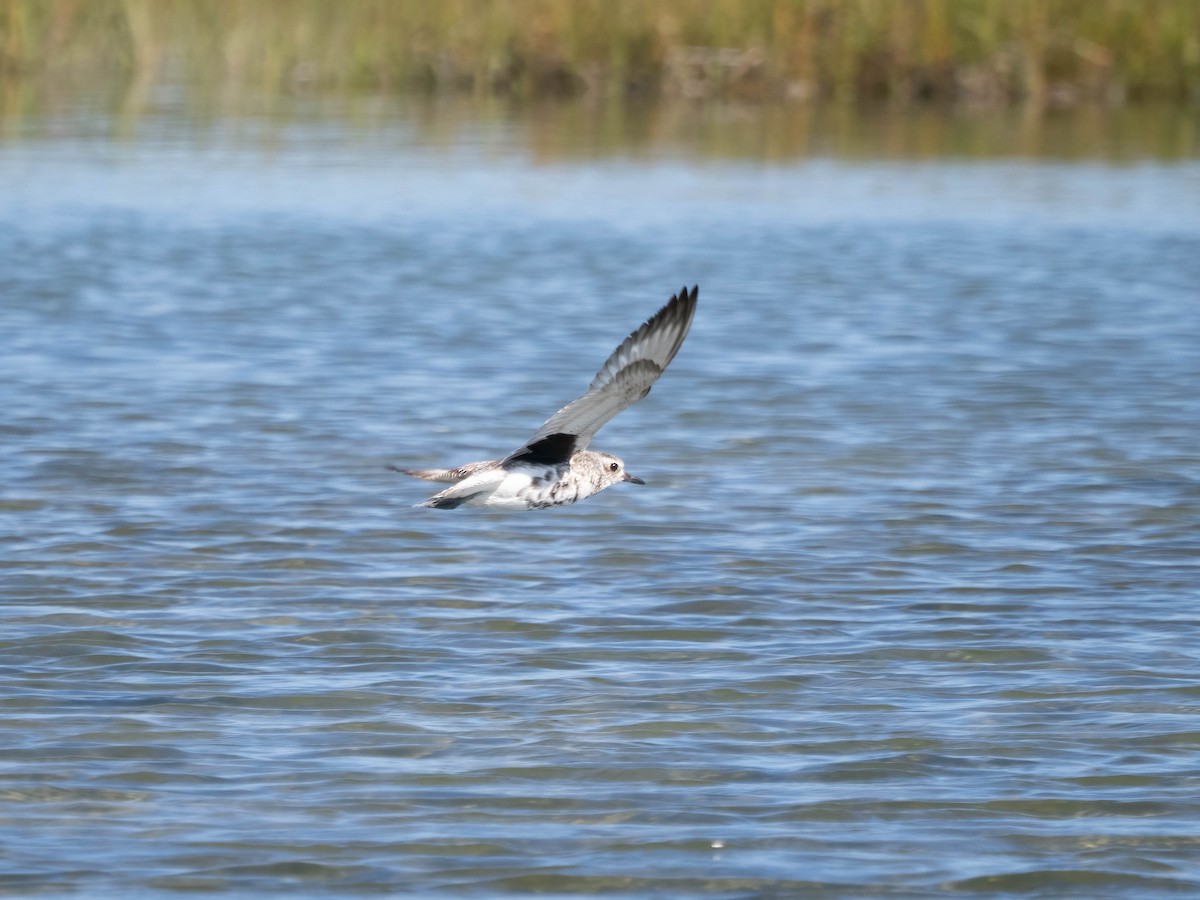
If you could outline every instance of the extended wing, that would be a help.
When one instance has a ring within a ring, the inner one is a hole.
[[[619,345],[601,367],[584,395],[561,409],[546,421],[526,444],[507,458],[503,463],[522,462],[552,465],[569,460],[572,454],[586,448],[599,430],[616,415],[646,395],[679,350],[690,329],[696,307],[698,287],[694,286],[689,293],[685,287]]]

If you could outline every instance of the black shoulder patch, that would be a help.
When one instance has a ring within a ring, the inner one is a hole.
[[[575,435],[563,433],[554,433],[531,444],[521,452],[511,457],[508,461],[551,466],[569,461],[574,452],[577,439]]]

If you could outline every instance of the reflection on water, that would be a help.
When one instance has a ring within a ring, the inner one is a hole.
[[[236,119],[48,117],[0,144],[0,334],[0,610],[0,803],[6,819],[0,890],[155,896],[195,893],[722,896],[1182,896],[1200,887],[1195,785],[1200,401],[1200,212],[1197,162],[856,158],[867,150],[761,165],[704,149],[708,113],[670,126],[656,113],[640,145],[577,136],[590,113],[546,108],[474,122],[440,111],[329,117],[304,103],[287,115]],[[613,489],[575,508],[528,515],[412,510],[427,491],[383,467],[457,462],[503,453],[582,387],[621,334],[686,281],[701,284],[701,308],[688,342],[649,398],[607,426],[596,444],[621,455],[650,483]]]
[[[823,104],[819,103],[642,103],[615,98],[575,102],[520,103],[502,100],[339,95],[205,95],[158,88],[148,96],[111,98],[73,95],[8,107],[0,120],[0,139],[11,141],[33,138],[75,136],[137,143],[162,137],[161,127],[177,140],[183,127],[192,140],[203,144],[231,139],[241,146],[256,142],[267,150],[287,142],[296,129],[328,141],[358,143],[408,141],[452,153],[463,145],[503,134],[533,160],[552,162],[619,157],[783,162],[799,158],[830,157],[841,159],[1049,158],[1067,160],[1190,159],[1200,153],[1200,114],[1185,104],[1093,105],[1049,111],[1033,106],[992,107]]]

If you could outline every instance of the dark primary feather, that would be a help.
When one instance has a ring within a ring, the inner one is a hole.
[[[613,351],[597,373],[584,395],[558,411],[540,427],[527,444],[506,459],[505,463],[522,460],[531,452],[539,456],[536,462],[549,462],[545,442],[554,437],[557,441],[553,446],[562,461],[569,459],[571,454],[586,449],[595,434],[612,418],[646,395],[679,350],[690,329],[696,308],[698,285],[689,292],[686,286],[657,312],[632,333]],[[574,436],[573,445],[563,458],[567,443],[563,438]]]

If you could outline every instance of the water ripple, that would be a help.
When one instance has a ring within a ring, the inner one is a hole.
[[[26,894],[626,894],[638,896],[1189,896],[1197,890],[1198,623],[1200,332],[1193,294],[1200,277],[1194,212],[1151,223],[1116,197],[1133,183],[1162,198],[1196,179],[1188,165],[1111,169],[1031,164],[1013,201],[1010,164],[896,166],[709,167],[703,172],[629,163],[553,169],[474,166],[462,184],[428,158],[359,160],[326,185],[283,150],[270,171],[305,201],[235,202],[259,163],[205,175],[192,157],[116,159],[118,182],[158,185],[159,193],[81,195],[91,164],[61,184],[29,160],[16,211],[0,211],[0,329],[10,340],[0,364],[0,611],[0,795],[7,824],[0,890]],[[543,416],[585,384],[593,362],[684,278],[702,283],[701,316],[668,378],[602,435],[650,483],[542,515],[436,514],[410,508],[424,492],[383,465],[463,461],[516,446]],[[1086,214],[1025,194],[1062,177]],[[869,189],[899,175],[907,201],[885,211]],[[652,215],[625,201],[634,187],[664,202]],[[347,200],[392,190],[386,213]],[[842,214],[833,200],[843,188],[856,198]],[[439,178],[439,192],[398,184]],[[717,191],[688,198],[698,179]],[[472,208],[481,184],[494,199]]]

